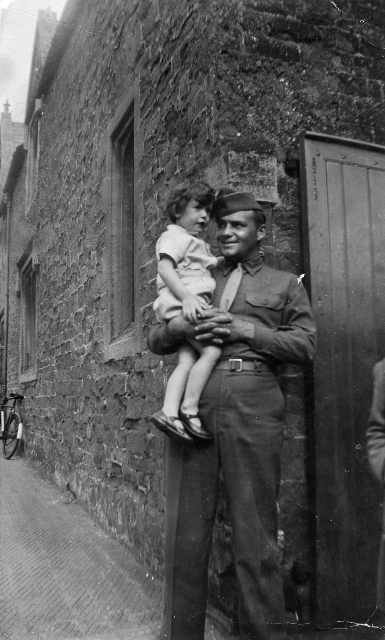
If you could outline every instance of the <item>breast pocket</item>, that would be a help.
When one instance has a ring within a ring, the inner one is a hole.
[[[281,297],[277,295],[269,295],[258,293],[251,293],[245,297],[248,305],[248,315],[260,318],[268,321],[270,319],[275,326],[280,319],[285,305],[285,300]]]

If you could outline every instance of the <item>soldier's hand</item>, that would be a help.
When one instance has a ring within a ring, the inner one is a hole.
[[[223,312],[215,308],[213,308],[203,312],[202,317],[195,325],[195,337],[199,342],[207,344],[210,343],[219,345],[223,344],[223,338],[226,338],[229,334],[228,330],[225,327],[229,325],[233,320],[233,316],[227,312]]]
[[[196,325],[196,339],[202,342],[211,342],[218,345],[230,342],[245,341],[253,337],[254,333],[254,325],[248,319],[226,313],[215,316],[206,321],[202,321]]]

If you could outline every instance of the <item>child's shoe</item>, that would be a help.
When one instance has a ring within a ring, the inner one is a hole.
[[[178,417],[174,417],[168,416],[161,410],[151,416],[151,420],[156,427],[174,440],[186,445],[194,445],[194,439],[188,434],[186,430],[174,421],[181,422],[181,421]]]
[[[186,413],[180,407],[179,412],[179,417],[185,427],[187,432],[197,439],[204,440],[208,441],[213,439],[213,435],[203,426],[199,413],[194,415]],[[199,419],[200,425],[195,424],[192,419]]]

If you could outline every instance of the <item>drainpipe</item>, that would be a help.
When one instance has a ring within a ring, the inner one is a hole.
[[[7,397],[8,367],[8,345],[9,323],[9,273],[10,255],[9,257],[10,249],[10,217],[11,201],[9,195],[6,193],[4,197],[7,211],[6,216],[6,273],[5,310],[4,341],[3,369],[4,373],[4,386],[3,395]]]

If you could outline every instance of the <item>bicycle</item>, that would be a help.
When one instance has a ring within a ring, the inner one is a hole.
[[[10,393],[10,398],[4,397],[0,407],[1,417],[1,434],[0,439],[3,440],[3,455],[5,459],[10,459],[18,449],[22,435],[23,426],[20,414],[16,410],[18,403],[21,403],[25,396],[18,394]],[[11,407],[7,403],[12,399],[13,401]]]

